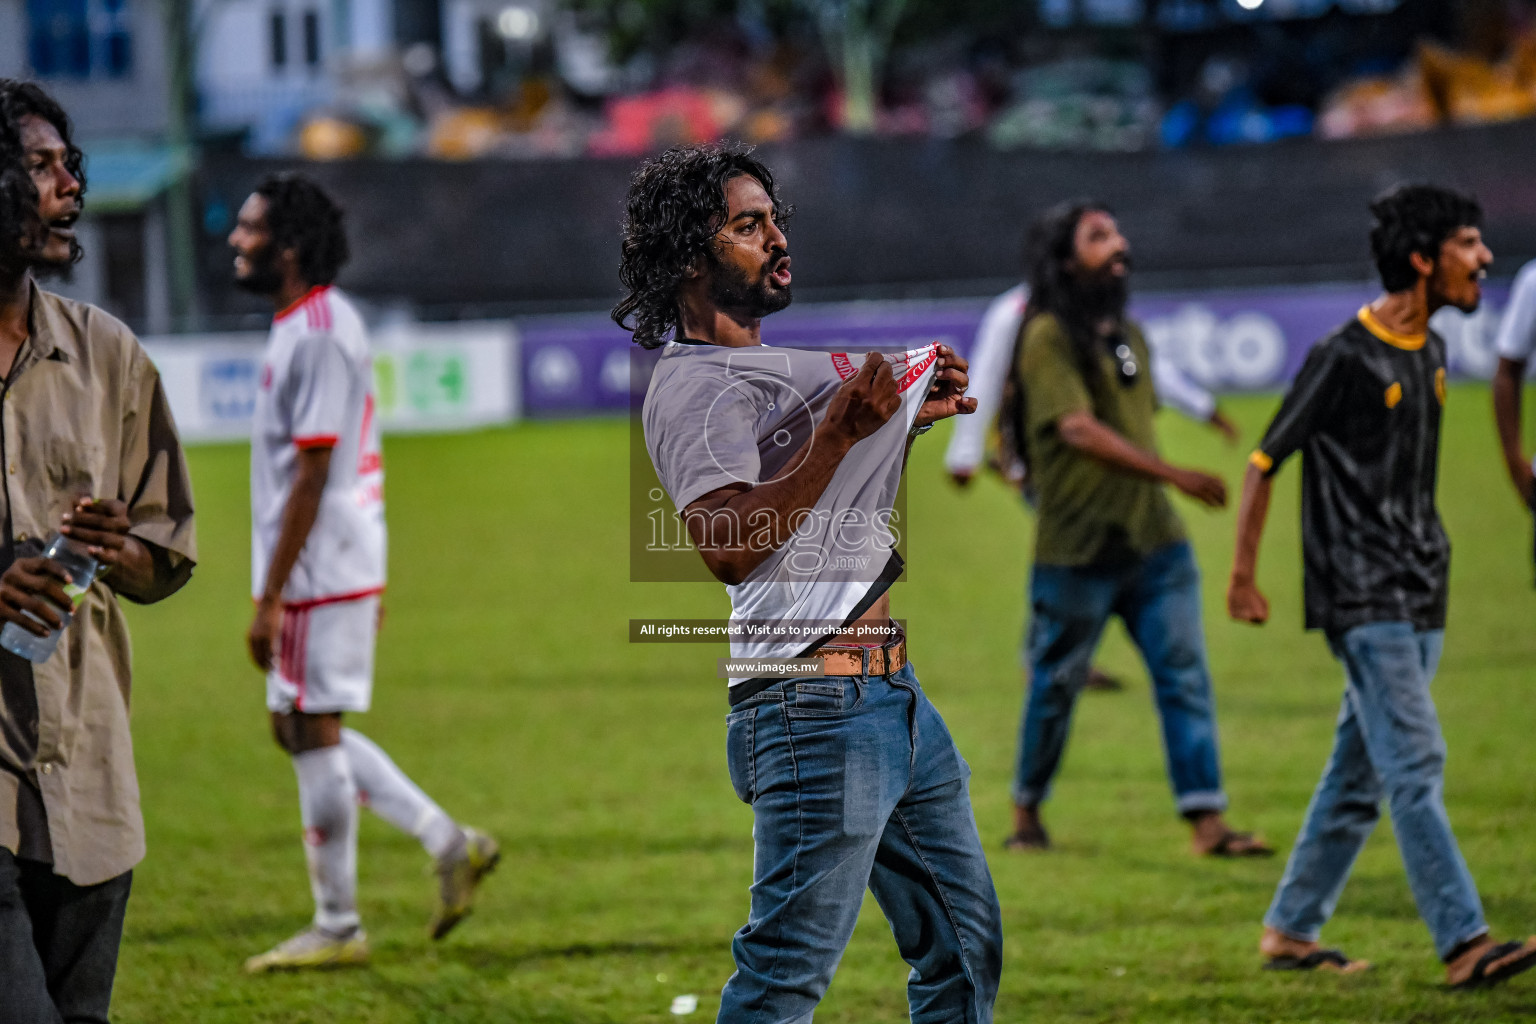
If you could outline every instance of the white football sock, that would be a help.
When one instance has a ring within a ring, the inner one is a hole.
[[[342,743],[357,783],[358,799],[387,821],[418,839],[432,858],[441,858],[462,841],[462,832],[458,825],[408,777],[398,767],[383,750],[365,736],[348,727],[341,730]]]
[[[346,934],[361,922],[355,906],[357,813],[356,788],[350,763],[340,745],[311,750],[292,756],[298,780],[306,857],[316,909],[314,925],[332,934]]]

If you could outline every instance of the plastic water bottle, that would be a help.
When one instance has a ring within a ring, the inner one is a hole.
[[[87,552],[86,545],[54,532],[43,552],[43,556],[56,562],[66,570],[72,580],[62,587],[72,602],[71,610],[62,614],[63,624],[45,636],[39,637],[13,622],[7,622],[0,632],[0,647],[35,663],[45,662],[54,652],[64,629],[71,621],[73,609],[78,608],[96,575],[98,564]],[[43,621],[28,611],[22,612],[36,621]]]

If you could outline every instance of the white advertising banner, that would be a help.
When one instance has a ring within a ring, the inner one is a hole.
[[[382,428],[387,432],[453,431],[514,422],[520,415],[515,326],[504,322],[400,324],[372,332],[376,400]],[[252,333],[206,334],[144,339],[144,346],[159,370],[182,438],[188,442],[248,439],[266,334]]]

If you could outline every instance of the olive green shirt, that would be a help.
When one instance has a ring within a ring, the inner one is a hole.
[[[127,503],[131,534],[149,546],[157,570],[151,588],[137,599],[152,602],[173,593],[189,579],[196,555],[192,500],[186,463],[157,370],[128,328],[99,309],[40,290],[31,287],[30,332],[0,396],[0,513],[12,532],[1,547],[8,559],[41,553],[41,544],[79,497],[118,498]],[[52,863],[54,872],[81,886],[102,883],[132,868],[144,855],[144,834],[128,719],[131,652],[126,622],[108,576],[89,587],[51,658],[35,665],[0,651],[0,848]]]
[[[1035,562],[1046,565],[1079,566],[1125,563],[1187,537],[1161,483],[1117,469],[1064,443],[1056,424],[1063,416],[1074,411],[1087,411],[1131,443],[1149,452],[1156,452],[1153,418],[1156,406],[1147,345],[1139,327],[1127,320],[1124,333],[1138,370],[1127,383],[1119,375],[1120,361],[1106,351],[1100,355],[1100,379],[1087,383],[1075,362],[1069,337],[1058,318],[1043,313],[1025,325],[1018,368],[1024,391],[1029,477],[1039,498]]]

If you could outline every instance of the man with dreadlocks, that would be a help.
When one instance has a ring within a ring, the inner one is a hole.
[[[367,737],[341,724],[342,712],[366,712],[371,698],[375,636],[385,578],[383,471],[369,346],[362,317],[333,283],[349,253],[341,211],[316,182],[290,173],[265,179],[243,205],[230,238],[236,284],[270,300],[276,313],[262,368],[253,421],[251,472],[254,619],[247,636],[251,658],[267,675],[267,702],[276,742],[291,755],[298,781],[306,854],[316,911],[312,926],[245,964],[250,973],[365,963],[369,951],[355,903],[358,803],[419,840],[433,859],[440,890],[428,932],[439,940],[469,912],[475,888],[500,858],[495,840],[450,818]]]
[[[1194,852],[1218,857],[1272,854],[1262,841],[1227,827],[1211,687],[1202,628],[1199,573],[1184,530],[1163,489],[1167,483],[1211,508],[1226,504],[1226,486],[1215,476],[1169,464],[1157,455],[1153,423],[1155,401],[1148,348],[1139,326],[1125,316],[1130,247],[1104,204],[1083,200],[1054,207],[1032,226],[1029,245],[1030,295],[1014,365],[1016,398],[1005,427],[1018,440],[1039,500],[1035,558],[1030,587],[1031,616],[1025,654],[1029,677],[1013,792],[1016,823],[1005,844],[1008,849],[1046,849],[1051,844],[1039,813],[1062,758],[1076,699],[1087,681],[1091,656],[1111,615],[1120,616],[1148,669],[1161,722],[1165,755],[1178,812],[1192,824]]]
[[[866,888],[875,893],[910,971],[908,997],[913,1022],[980,1024],[991,1021],[1001,964],[1001,915],[970,805],[967,767],[907,658],[905,639],[890,618],[889,586],[902,571],[887,520],[912,438],[938,419],[975,410],[964,395],[966,362],[935,344],[891,357],[766,348],[760,341],[761,320],[790,304],[791,273],[782,207],[771,172],[741,147],[676,148],[640,167],[629,190],[619,277],[629,291],[613,316],[646,349],[662,348],[642,410],[646,444],[656,470],[711,573],[728,586],[734,623],[769,628],[800,622],[809,631],[759,643],[732,638],[735,657],[801,659],[809,675],[777,679],[743,667],[730,679],[726,742],[733,789],[754,811],[754,865],[749,918],[732,943],[737,970],[724,986],[718,1020],[724,1024],[810,1021],[852,933]]]
[[[0,1022],[106,1021],[133,866],[144,856],[145,844],[129,727],[130,655],[128,631],[117,597],[148,604],[175,593],[191,576],[195,554],[192,500],[183,452],[156,370],[128,328],[99,309],[43,291],[36,278],[65,269],[81,255],[74,230],[86,191],[81,158],[64,111],[36,85],[0,79],[0,396],[0,619],[44,636],[74,610],[55,653],[36,664],[0,650]],[[100,567],[96,580],[80,594],[61,565],[40,555],[54,530],[86,546]]]

